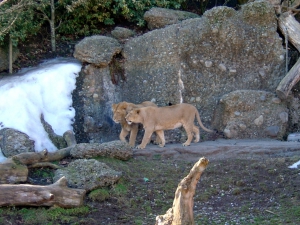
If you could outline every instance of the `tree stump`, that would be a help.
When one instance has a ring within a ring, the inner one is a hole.
[[[68,188],[66,179],[67,178],[63,177],[55,183],[47,186],[34,185],[22,184],[4,184],[0,185],[0,206],[57,206],[61,207],[66,208],[78,207],[83,205],[84,198],[86,191],[83,189],[76,189]]]
[[[178,185],[175,195],[172,208],[167,211],[165,215],[161,215],[156,217],[156,225],[193,225],[195,224],[194,220],[193,211],[194,202],[193,198],[195,193],[196,186],[203,172],[206,168],[209,162],[210,161],[203,156],[193,167],[190,172]]]

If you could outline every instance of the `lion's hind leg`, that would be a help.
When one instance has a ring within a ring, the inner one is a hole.
[[[189,127],[184,125],[184,128],[188,137],[187,141],[184,143],[183,142],[183,146],[189,146],[192,141],[193,137],[193,133],[194,129],[193,127]]]
[[[157,130],[156,132],[157,138],[156,136],[156,140],[159,140],[159,145],[160,147],[164,147],[165,146],[165,142],[164,131],[162,130]]]
[[[200,131],[198,127],[194,125],[193,128],[193,133],[195,138],[194,142],[196,143],[200,141]]]

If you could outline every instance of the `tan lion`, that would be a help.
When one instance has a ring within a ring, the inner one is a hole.
[[[163,107],[145,107],[133,110],[129,112],[125,118],[128,124],[137,123],[142,123],[145,131],[142,142],[137,148],[141,149],[145,148],[153,132],[156,131],[157,135],[159,135],[161,142],[160,147],[164,147],[165,143],[164,130],[169,130],[177,128],[183,126],[186,131],[188,137],[187,141],[182,146],[189,146],[193,138],[193,133],[195,136],[195,142],[199,142],[200,138],[200,132],[198,127],[194,125],[194,120],[196,116],[198,122],[202,129],[208,132],[214,132],[206,128],[205,128],[201,121],[198,111],[193,105],[184,103],[180,104]]]
[[[122,128],[121,132],[119,136],[120,140],[126,142],[126,137],[130,132],[129,145],[132,147],[136,146],[135,145],[136,138],[138,131],[138,123],[136,123],[128,124],[125,119],[125,117],[129,111],[133,110],[134,109],[149,106],[156,107],[158,106],[154,103],[149,101],[142,102],[141,104],[135,104],[124,101],[119,103],[112,105],[113,115],[113,119],[115,123],[120,123]]]

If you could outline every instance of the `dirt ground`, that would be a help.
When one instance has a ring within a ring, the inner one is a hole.
[[[134,149],[134,158],[125,162],[113,159],[99,158],[98,160],[104,162],[115,170],[122,171],[123,175],[121,179],[116,185],[106,188],[107,193],[106,198],[102,195],[94,196],[88,192],[84,205],[89,209],[85,212],[74,215],[64,214],[55,219],[47,219],[48,224],[81,224],[92,225],[96,224],[115,225],[146,225],[155,224],[156,215],[163,215],[171,207],[178,183],[185,177],[196,162],[202,157],[206,157],[210,161],[198,184],[194,198],[194,215],[196,224],[260,224],[300,224],[300,172],[299,168],[292,169],[288,167],[300,159],[300,142],[284,142],[273,140],[233,140],[217,139],[219,140],[193,143],[188,147],[184,147],[180,144],[168,144],[163,148],[150,144],[143,150]],[[16,221],[10,218],[6,220],[13,224],[39,224],[40,220],[29,221],[23,216]],[[15,214],[19,215],[24,208],[18,208]],[[32,179],[34,179],[34,173],[31,173]],[[45,209],[48,213],[52,209]],[[52,180],[51,177],[43,179]],[[42,213],[36,210],[36,214]]]

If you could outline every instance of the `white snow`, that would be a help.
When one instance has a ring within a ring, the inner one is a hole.
[[[49,138],[40,120],[41,113],[43,114],[45,121],[51,125],[55,133],[62,136],[65,131],[69,130],[73,130],[72,125],[75,115],[75,111],[72,105],[72,92],[75,88],[76,78],[81,69],[81,65],[76,59],[57,58],[43,63],[35,68],[25,69],[14,75],[0,79],[0,129],[7,128],[12,128],[27,134],[35,143],[35,151],[38,152],[46,148],[49,152],[53,152],[57,150]],[[1,152],[0,159],[4,157]]]

